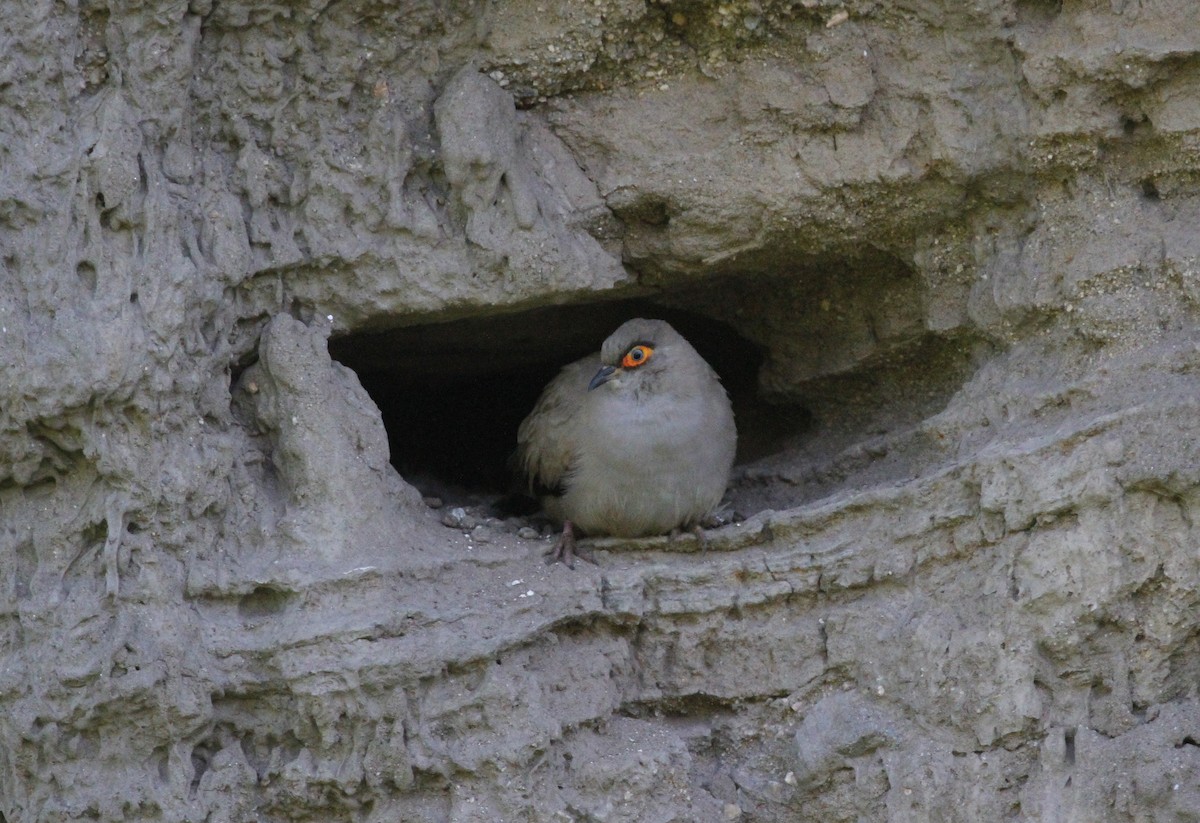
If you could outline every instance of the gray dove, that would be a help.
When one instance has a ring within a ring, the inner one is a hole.
[[[625,323],[603,342],[601,351],[568,365],[550,382],[518,431],[517,462],[549,515],[563,522],[563,532],[547,560],[574,565],[576,528],[587,534],[638,537],[699,528],[712,514],[725,493],[735,453],[737,435],[730,401],[715,372],[686,340],[664,321],[636,318]]]

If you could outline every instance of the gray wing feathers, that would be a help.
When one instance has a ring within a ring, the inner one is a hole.
[[[575,457],[575,431],[588,381],[599,366],[599,356],[592,356],[566,366],[546,387],[533,410],[522,423],[518,431],[517,456],[518,465],[527,479],[531,492],[561,493]]]

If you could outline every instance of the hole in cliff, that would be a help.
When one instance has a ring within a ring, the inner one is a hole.
[[[719,373],[734,405],[740,439],[732,493],[735,510],[748,516],[764,508],[784,509],[833,494],[908,478],[963,448],[959,433],[929,424],[990,352],[986,344],[961,331],[930,332],[926,284],[906,263],[885,255],[864,253],[861,257],[795,265],[785,260],[758,261],[752,273],[739,272],[644,297],[354,333],[330,340],[330,355],[355,372],[379,409],[390,440],[392,462],[403,477],[423,493],[456,505],[484,502],[516,488],[508,466],[519,425],[547,383],[563,365],[592,352],[619,324],[632,317],[659,317],[675,325]]]
[[[614,213],[623,223],[643,223],[651,226],[666,227],[670,221],[670,210],[668,204],[662,200],[651,198],[638,198],[627,207],[623,207],[618,203],[614,208]]]
[[[208,770],[214,756],[222,748],[216,740],[210,738],[201,742],[194,747],[190,756],[193,771],[193,775],[190,787],[192,794],[198,789],[204,775]]]
[[[76,267],[76,273],[82,283],[89,294],[94,293],[97,285],[97,272],[95,266],[88,261],[80,261]]]
[[[665,318],[691,342],[721,376],[740,420],[761,417],[754,391],[755,375],[763,357],[758,348],[726,325],[694,313],[639,299],[589,305],[546,308],[497,317],[475,318],[341,337],[330,342],[331,356],[352,369],[379,408],[389,437],[392,463],[402,476],[425,494],[440,496],[448,502],[464,502],[474,495],[497,495],[516,488],[509,464],[519,426],[547,383],[564,365],[597,350],[604,339],[624,321],[636,316]],[[771,450],[772,427],[754,426],[741,437],[741,453],[753,456]],[[802,410],[792,410],[795,419],[807,420]]]
[[[170,781],[169,752],[165,746],[158,746],[152,751],[150,759],[150,765],[157,773],[160,783],[167,785]]]
[[[238,605],[239,614],[244,618],[261,618],[279,614],[286,610],[292,598],[292,593],[270,586],[258,586],[251,592],[240,599]]]
[[[1062,13],[1062,0],[1017,0],[1016,5],[1017,18],[1020,22],[1030,24],[1047,24]]]
[[[1143,113],[1139,113],[1135,115],[1123,115],[1120,120],[1121,127],[1123,132],[1126,136],[1133,137],[1143,135],[1153,131],[1153,125],[1148,116]]]
[[[689,694],[654,700],[636,702],[623,704],[618,710],[619,715],[636,719],[651,718],[667,718],[671,720],[698,719],[711,720],[734,715],[737,709],[731,700],[703,694]]]

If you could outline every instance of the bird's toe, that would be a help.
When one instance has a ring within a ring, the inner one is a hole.
[[[565,521],[563,530],[555,544],[546,554],[546,565],[562,561],[568,568],[575,569],[575,558],[582,559],[593,564],[598,565],[591,550],[578,544],[574,532],[574,528],[570,521]]]

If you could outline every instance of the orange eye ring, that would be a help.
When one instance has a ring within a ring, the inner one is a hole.
[[[645,363],[650,358],[653,353],[654,349],[648,345],[640,344],[634,346],[626,352],[621,361],[621,367],[630,369],[635,368]]]

